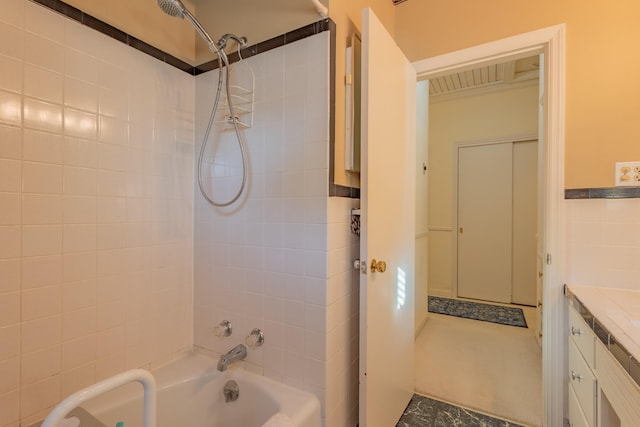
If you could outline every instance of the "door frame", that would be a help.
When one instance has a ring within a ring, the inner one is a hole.
[[[452,187],[453,191],[452,198],[452,248],[451,261],[452,292],[454,298],[459,298],[458,287],[458,231],[459,227],[458,220],[458,154],[460,148],[487,145],[524,142],[534,140],[538,141],[538,136],[532,134],[530,135],[525,134],[514,137],[508,138],[485,139],[460,142],[454,142],[453,146],[452,177]]]
[[[541,191],[543,195],[542,218],[544,226],[542,237],[546,261],[544,265],[542,298],[544,306],[543,315],[542,358],[543,420],[545,426],[564,425],[567,388],[565,373],[566,346],[565,333],[565,303],[563,294],[565,257],[564,166],[565,100],[565,24],[561,24],[414,62],[419,81],[484,65],[522,58],[537,54],[544,53],[543,85],[545,93],[542,116],[543,130],[538,137],[544,153],[539,160],[544,168]]]

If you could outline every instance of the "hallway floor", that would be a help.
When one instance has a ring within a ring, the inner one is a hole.
[[[416,339],[415,391],[419,394],[432,397],[480,412],[535,427],[542,426],[541,350],[535,339],[535,308],[523,307],[529,328],[514,327],[438,314],[430,313],[429,319]]]

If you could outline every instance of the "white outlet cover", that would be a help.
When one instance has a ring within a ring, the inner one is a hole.
[[[615,167],[615,186],[640,186],[640,160],[635,162],[616,162]]]

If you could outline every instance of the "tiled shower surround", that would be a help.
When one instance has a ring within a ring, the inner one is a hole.
[[[196,189],[194,296],[194,345],[215,355],[225,352],[240,342],[257,326],[265,332],[265,345],[249,350],[247,368],[269,377],[315,393],[321,400],[327,426],[353,426],[357,425],[358,286],[349,261],[359,251],[357,238],[350,234],[350,211],[359,201],[328,196],[329,168],[329,32],[324,32],[252,57],[235,65],[233,83],[249,89],[253,87],[250,69],[255,77],[254,125],[241,133],[247,144],[250,173],[246,194],[231,208],[212,208]],[[224,164],[226,179],[220,180],[213,195],[216,201],[230,200],[240,184],[241,162],[233,129],[212,136],[210,146],[218,144],[215,165],[208,164],[203,176],[211,176],[214,170]],[[199,149],[215,93],[217,70],[196,76],[196,145]],[[231,321],[234,332],[230,338],[216,338],[212,328],[223,320]]]
[[[193,77],[27,0],[3,0],[0,16],[0,426],[27,425],[45,416],[50,408],[72,392],[126,369],[164,362],[192,345],[192,295],[194,92]]]
[[[358,285],[349,263],[358,252],[357,239],[349,233],[349,212],[358,200],[328,196],[329,144],[329,32],[325,32],[247,59],[255,74],[255,111],[253,127],[243,132],[249,149],[250,173],[246,196],[233,209],[215,209],[205,203],[194,185],[194,160],[213,99],[214,71],[194,77],[27,0],[4,0],[0,23],[0,427],[27,425],[44,417],[52,406],[74,391],[128,368],[158,366],[194,348],[215,355],[242,341],[254,326],[264,330],[264,346],[250,350],[246,368],[315,393],[323,404],[323,424],[329,427],[357,425]],[[237,172],[237,152],[230,132],[224,132],[216,161]],[[233,322],[234,334],[225,340],[214,337],[213,327],[225,318]],[[214,195],[225,199],[234,188],[232,178]]]

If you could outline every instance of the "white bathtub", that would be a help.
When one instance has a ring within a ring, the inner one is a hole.
[[[274,414],[281,413],[287,416],[295,427],[320,427],[320,403],[314,395],[252,373],[233,367],[224,372],[216,371],[216,361],[201,355],[193,354],[172,363],[153,372],[158,387],[157,406],[157,427],[262,427]],[[138,384],[130,384],[83,404],[84,408],[109,427],[114,427],[119,422],[124,422],[124,427],[142,427],[142,387]],[[236,401],[225,403],[223,391],[225,383],[230,380],[235,380],[239,386],[240,395]]]

